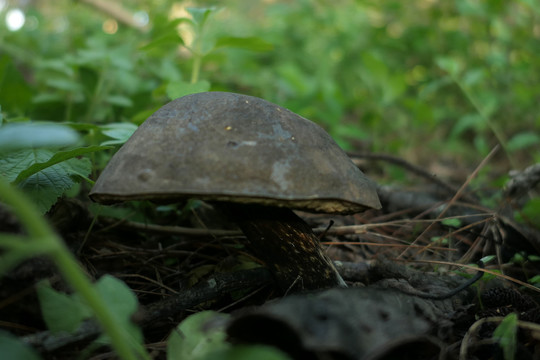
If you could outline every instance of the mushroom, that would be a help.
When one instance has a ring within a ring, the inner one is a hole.
[[[348,214],[381,207],[374,184],[355,166],[345,153],[323,129],[314,123],[284,108],[256,97],[224,92],[207,92],[185,96],[166,104],[146,120],[112,158],[96,182],[90,193],[91,200],[107,204],[132,200],[149,200],[157,202],[172,202],[193,198],[213,203],[235,222],[247,237],[251,250],[270,268],[281,290],[308,290],[345,285],[311,228],[290,209],[337,214]]]

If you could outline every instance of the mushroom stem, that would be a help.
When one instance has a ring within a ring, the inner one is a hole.
[[[264,261],[273,274],[281,290],[285,292],[321,289],[339,286],[346,287],[345,283],[337,271],[332,262],[325,254],[317,236],[313,232],[310,226],[290,209],[256,205],[234,204],[229,203],[224,206],[227,213],[240,228],[248,239],[251,249],[260,259]]]

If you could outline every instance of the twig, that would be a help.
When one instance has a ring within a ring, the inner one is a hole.
[[[460,264],[452,262],[433,260],[409,260],[393,259],[399,261],[422,263],[436,264],[443,265],[460,266],[468,269],[475,270],[490,274],[503,279],[517,284],[528,288],[536,292],[540,293],[540,289],[537,287],[519,280],[503,274],[483,268],[484,269],[479,269],[473,266],[464,264]]]
[[[505,317],[486,317],[478,320],[470,327],[461,342],[459,360],[465,360],[469,359],[468,352],[472,336],[480,330],[483,324],[488,323],[499,323],[503,321]],[[540,325],[535,323],[518,320],[517,322],[517,326],[522,329],[526,329],[538,333],[540,332]],[[489,339],[485,339],[490,343],[494,343],[498,341],[493,338]]]
[[[446,203],[444,209],[438,214],[437,219],[441,219],[448,210],[458,199],[462,197],[463,193],[469,184],[472,179],[476,177],[479,171],[480,171],[499,149],[500,145],[496,145],[484,159],[480,163],[472,173],[457,191],[453,197]],[[411,244],[415,244],[420,241],[427,232],[433,227],[435,223],[433,223],[426,228]],[[404,256],[404,255],[407,250],[404,250],[398,257],[398,259]],[[426,248],[427,248],[431,245],[427,245]],[[417,255],[423,251],[418,252]]]
[[[210,229],[160,225],[140,223],[131,221],[124,220],[114,225],[139,230],[160,233],[181,235],[197,237],[208,236],[223,237],[228,236],[232,237],[237,236],[243,236],[243,233],[239,230]],[[367,233],[369,229],[385,226],[399,226],[412,223],[429,223],[438,222],[449,219],[460,219],[469,217],[472,215],[462,215],[435,219],[419,219],[412,221],[410,219],[396,220],[385,222],[357,225],[335,226],[331,228],[325,227],[312,228],[315,234],[336,235],[347,235]],[[488,218],[493,216],[493,214],[476,214],[473,216],[485,216]]]
[[[142,325],[151,323],[160,320],[206,301],[218,299],[229,294],[233,291],[253,287],[260,287],[272,283],[271,273],[265,268],[255,268],[257,269],[246,270],[230,273],[217,274],[213,277],[201,282],[193,287],[180,292],[163,300],[144,307],[141,313],[135,314],[134,318],[137,323]],[[24,342],[43,352],[51,352],[68,345],[81,341],[90,341],[101,333],[101,329],[95,321],[86,321],[73,333],[54,333],[47,331],[27,336],[22,338]]]
[[[103,0],[79,0],[82,2],[93,7],[103,13],[115,19],[124,24],[137,29],[141,31],[145,32],[150,28],[146,25],[143,25],[135,20],[132,13],[125,9],[120,3]]]
[[[401,158],[392,155],[379,153],[359,153],[349,152],[348,154],[356,165],[359,165],[356,158],[360,158],[372,160],[379,160],[394,164],[408,170],[413,173],[430,181],[439,186],[451,194],[455,194],[458,190],[456,187],[439,178],[420,167],[409,162]],[[477,202],[472,198],[467,196],[463,196],[464,199],[471,202]]]

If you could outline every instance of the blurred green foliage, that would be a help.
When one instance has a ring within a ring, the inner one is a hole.
[[[469,165],[478,163],[495,144],[501,143],[508,156],[502,159],[503,168],[521,167],[540,160],[540,26],[536,20],[540,14],[540,4],[534,1],[466,0],[443,2],[428,0],[409,2],[394,0],[287,1],[283,0],[261,1],[233,0],[226,3],[205,1],[176,2],[163,0],[122,2],[123,9],[130,14],[145,12],[150,20],[146,31],[117,22],[118,30],[112,35],[102,29],[114,18],[81,1],[59,0],[54,2],[30,2],[23,9],[28,21],[20,30],[11,32],[0,21],[0,103],[6,122],[28,119],[98,125],[123,122],[139,124],[151,113],[175,96],[206,89],[239,92],[261,97],[284,106],[322,125],[346,148],[388,152],[426,163],[448,158]],[[86,145],[95,145],[104,139],[92,131],[79,130],[85,133]],[[100,168],[107,157],[95,165]],[[0,14],[4,18],[7,7]]]

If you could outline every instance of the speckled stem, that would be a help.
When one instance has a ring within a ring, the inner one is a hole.
[[[331,261],[326,255],[319,241],[318,237],[314,234],[309,225],[289,209],[263,206],[227,204],[223,208],[238,225],[249,240],[250,248],[260,259],[264,261],[273,274],[282,291],[288,293],[306,290],[314,290],[340,286],[345,287],[346,285]]]

